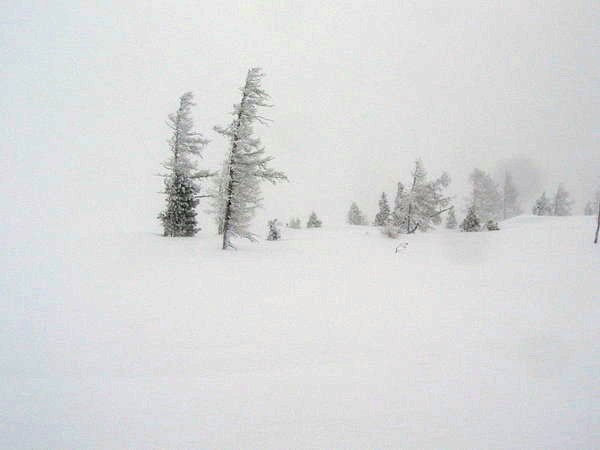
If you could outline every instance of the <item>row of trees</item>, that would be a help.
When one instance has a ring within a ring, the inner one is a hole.
[[[441,222],[441,214],[449,209],[450,198],[443,193],[450,183],[449,175],[444,173],[438,178],[431,180],[428,177],[423,164],[421,160],[416,160],[409,183],[405,186],[402,182],[398,182],[393,211],[391,209],[385,192],[382,193],[379,202],[379,209],[373,222],[374,226],[392,226],[405,233],[413,233],[418,229],[425,231]],[[347,218],[347,222],[354,225],[365,225],[367,221],[365,215],[361,212],[356,203],[352,203]]]
[[[322,221],[318,217],[314,211],[309,215],[306,225],[306,228],[320,228],[322,225]],[[288,222],[287,227],[294,229],[298,229],[302,228],[300,218],[294,217]]]
[[[399,183],[393,209],[389,205],[388,198],[385,192],[381,194],[378,211],[372,225],[384,227],[396,227],[396,233],[413,233],[418,229],[425,231],[440,223],[440,215],[447,210],[446,228],[454,229],[458,227],[454,206],[450,206],[451,199],[444,194],[444,190],[450,183],[450,177],[445,173],[435,180],[428,180],[422,161],[417,160],[407,189],[403,183]],[[482,229],[481,222],[487,230],[497,229],[497,222],[523,213],[519,200],[519,193],[509,171],[505,172],[502,188],[483,170],[475,168],[469,177],[472,187],[471,193],[467,199],[467,214],[461,225],[462,230],[471,231]],[[573,203],[565,187],[561,183],[552,198],[548,198],[545,192],[536,201],[531,212],[536,215],[550,215],[563,216],[570,215]],[[354,225],[363,225],[368,222],[356,203],[352,203],[347,218],[347,222]],[[595,195],[595,200],[587,203],[584,212],[587,216],[597,214],[600,202],[600,188]]]
[[[198,132],[194,130],[191,109],[194,105],[192,92],[188,92],[181,96],[179,107],[176,113],[169,115],[168,124],[172,131],[172,135],[168,142],[171,155],[163,165],[167,172],[163,174],[166,199],[165,207],[158,217],[162,224],[164,236],[193,236],[199,229],[196,218],[196,208],[201,197],[211,197],[211,211],[215,216],[219,233],[223,235],[222,249],[233,248],[232,239],[238,237],[256,240],[256,236],[247,229],[256,209],[261,203],[260,182],[267,181],[274,183],[288,179],[283,173],[270,168],[271,157],[267,156],[259,138],[254,136],[254,123],[265,123],[266,119],[259,114],[259,108],[268,106],[269,96],[260,86],[264,75],[260,68],[251,68],[247,75],[239,104],[234,105],[232,122],[226,127],[215,127],[216,131],[229,140],[229,148],[220,173],[215,173],[205,170],[198,170],[194,157],[200,156],[208,141]],[[200,179],[213,178],[213,188],[205,195],[200,194]]]
[[[532,209],[532,214],[540,216],[566,216],[571,215],[571,210],[573,203],[568,192],[561,183],[559,185],[556,192],[551,199],[546,196],[546,192],[543,192],[541,196],[537,199]]]
[[[232,122],[226,127],[215,127],[216,131],[229,140],[229,148],[220,172],[216,173],[198,169],[196,160],[210,142],[194,129],[191,110],[194,105],[192,92],[181,95],[177,112],[168,116],[167,124],[172,132],[169,140],[170,158],[162,165],[166,170],[164,176],[165,209],[159,214],[164,236],[192,236],[199,231],[196,209],[201,198],[211,197],[211,211],[215,216],[219,233],[223,236],[222,249],[233,248],[232,239],[238,237],[256,240],[256,236],[249,231],[249,224],[261,202],[261,181],[275,183],[288,179],[283,173],[270,167],[271,157],[267,156],[259,138],[254,136],[254,123],[265,123],[267,119],[259,114],[259,108],[268,107],[269,95],[260,87],[264,75],[260,68],[251,68],[241,89],[242,96],[239,104],[234,105]],[[413,233],[417,230],[425,231],[441,223],[441,214],[448,211],[446,224],[447,228],[457,228],[457,222],[451,198],[444,193],[451,181],[447,173],[430,180],[421,160],[417,160],[408,183],[398,182],[393,208],[389,205],[385,191],[381,196],[373,225],[385,227],[396,233]],[[488,228],[498,220],[510,218],[522,212],[518,200],[518,192],[509,173],[505,174],[502,190],[489,174],[476,168],[470,175],[472,191],[468,201],[468,213],[463,224],[473,222],[473,217],[486,223]],[[547,199],[545,192],[534,204],[533,213],[539,215],[569,215],[573,203],[563,185],[559,185],[553,199]],[[365,225],[368,219],[353,202],[346,218],[349,224]],[[204,194],[200,192],[200,181],[212,177],[212,188]],[[307,222],[307,228],[322,226],[314,211]],[[600,200],[600,189],[595,203],[589,202],[585,209],[585,214],[594,214],[594,207]],[[289,223],[292,228],[300,227],[300,220],[296,218]],[[272,222],[270,228],[276,227],[278,223]]]
[[[393,208],[390,207],[386,193],[382,193],[379,202],[379,208],[373,222],[374,226],[394,227],[398,233],[412,234],[417,230],[425,231],[441,223],[441,215],[447,211],[446,227],[455,229],[458,225],[454,208],[451,204],[451,198],[444,193],[451,181],[449,175],[444,172],[436,179],[429,179],[427,173],[421,160],[416,160],[409,183],[398,182]],[[479,169],[475,169],[470,176],[472,190],[468,200],[468,210],[472,210],[479,220],[486,222],[495,221],[512,217],[522,213],[518,200],[518,192],[510,174],[506,172],[502,189],[498,186],[488,174]],[[347,222],[356,225],[363,225],[367,222],[365,216],[353,202],[348,213]]]
[[[538,199],[537,199],[532,209],[532,214],[543,216],[543,215],[564,216],[571,215],[574,202],[571,199],[563,184],[559,184],[558,188],[553,197],[549,198],[544,191]],[[600,207],[600,187],[595,191],[594,199],[587,202],[586,203],[583,211],[584,215],[597,215]]]

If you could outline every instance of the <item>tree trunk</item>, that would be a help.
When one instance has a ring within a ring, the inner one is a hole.
[[[229,234],[231,211],[233,180],[233,173],[232,164],[237,148],[238,136],[242,112],[246,98],[246,92],[248,80],[248,75],[246,81],[244,88],[239,110],[237,118],[236,129],[232,137],[232,148],[230,156],[228,171],[228,181],[225,194],[227,199],[226,201],[225,212],[222,225],[223,235],[222,249],[225,250],[230,245],[229,240]]]
[[[232,176],[233,172],[231,166],[235,144],[235,140],[232,146],[232,153],[230,157],[228,173],[228,182],[226,190],[226,204],[222,227],[223,235],[222,249],[224,250],[228,248],[229,242],[229,236],[228,236],[231,211],[231,198],[233,185]]]
[[[595,236],[594,244],[597,244],[598,242],[598,238],[600,230],[600,202],[599,200],[598,207],[598,211],[597,226]]]

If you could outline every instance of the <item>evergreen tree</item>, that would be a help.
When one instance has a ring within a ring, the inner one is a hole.
[[[548,198],[547,197],[545,192],[544,191],[542,195],[536,201],[532,209],[532,214],[540,216],[552,215],[552,207]]]
[[[299,218],[291,218],[289,222],[289,227],[293,229],[300,229],[301,227],[301,222]]]
[[[169,115],[167,124],[173,133],[168,142],[172,156],[163,165],[168,172],[164,177],[164,182],[166,198],[166,208],[158,216],[163,226],[163,235],[168,236],[193,236],[198,230],[195,209],[198,203],[198,196],[199,188],[196,179],[210,175],[206,172],[197,171],[195,162],[190,157],[195,156],[200,156],[203,148],[208,142],[200,133],[193,131],[193,122],[191,116],[191,107],[194,106],[192,92],[187,92],[180,97],[180,105],[176,113]]]
[[[401,183],[398,183],[398,190],[396,198],[392,221],[394,225],[400,227],[405,233],[414,233],[418,228],[422,231],[426,231],[434,225],[441,223],[440,214],[446,210],[450,200],[449,197],[444,196],[443,191],[450,183],[449,176],[444,172],[440,178],[433,181],[428,181],[426,172],[424,168],[421,160],[417,160],[412,175],[412,179],[409,189],[405,189]]]
[[[444,171],[441,176],[430,184],[431,197],[433,205],[429,216],[432,224],[437,225],[441,224],[442,220],[442,213],[452,208],[452,206],[448,206],[451,198],[444,195],[444,191],[449,185],[451,181],[449,175]]]
[[[446,228],[451,229],[456,229],[457,227],[457,220],[455,215],[454,208],[451,208],[448,212],[446,223]]]
[[[383,192],[379,201],[379,210],[375,217],[374,224],[376,226],[384,226],[388,221],[390,217],[390,209],[385,192]]]
[[[281,238],[281,233],[279,227],[279,223],[277,219],[273,219],[273,220],[268,221],[268,231],[267,240],[272,241],[280,240]]]
[[[470,201],[478,216],[482,221],[493,220],[500,220],[502,217],[502,196],[499,191],[497,185],[487,173],[479,169],[475,169],[470,176],[470,180],[473,186]]]
[[[192,236],[196,234],[198,230],[196,219],[197,214],[195,210],[198,203],[196,196],[197,189],[191,179],[175,172],[173,176],[165,181],[165,192],[167,196],[167,205],[165,209],[159,216],[163,226],[163,236]]]
[[[354,201],[351,205],[347,215],[347,223],[353,225],[362,225],[366,224],[366,220],[364,215],[360,210]]]
[[[402,205],[404,197],[404,186],[402,182],[397,182],[397,190],[396,195],[394,201],[394,209],[391,215],[391,222],[394,227],[400,228],[403,222]]]
[[[503,219],[507,219],[518,215],[522,213],[522,211],[518,203],[518,192],[512,180],[512,175],[508,172],[506,172],[504,181],[503,194]]]
[[[265,151],[259,139],[253,136],[253,126],[255,122],[264,123],[265,119],[258,114],[257,108],[268,106],[269,95],[259,86],[264,75],[260,68],[250,68],[244,86],[241,90],[242,94],[240,103],[234,106],[232,123],[226,128],[215,127],[215,130],[230,140],[230,147],[222,170],[214,197],[213,212],[216,213],[219,229],[223,234],[222,249],[234,248],[231,241],[233,237],[240,237],[255,241],[255,235],[248,230],[249,224],[261,202],[260,182],[264,180],[274,183],[287,179],[283,173],[268,167],[271,157],[265,156]]]
[[[306,228],[318,228],[322,226],[322,222],[318,219],[316,213],[313,211],[310,215],[308,220],[307,223]]]
[[[554,197],[553,206],[553,215],[558,216],[566,216],[571,215],[571,207],[573,203],[569,198],[569,193],[567,192],[562,184],[559,184],[557,191]]]
[[[480,231],[480,227],[481,228],[479,219],[476,213],[476,210],[472,205],[468,210],[467,216],[466,216],[461,225],[462,231],[469,232],[473,232]]]

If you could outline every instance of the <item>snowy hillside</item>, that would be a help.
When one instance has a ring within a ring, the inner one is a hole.
[[[182,449],[219,448],[394,448],[577,449],[598,447],[600,436],[600,246],[593,246],[593,217],[520,217],[502,223],[499,232],[464,233],[441,230],[389,240],[370,226],[294,230],[284,229],[284,241],[251,244],[240,240],[238,252],[219,250],[219,238],[202,233],[194,238],[171,239],[152,234],[6,237],[0,279],[0,448],[173,448]],[[395,253],[397,242],[409,244]]]

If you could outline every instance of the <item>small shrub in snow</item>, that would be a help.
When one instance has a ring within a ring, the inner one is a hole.
[[[498,224],[497,222],[492,220],[488,220],[485,227],[488,231],[496,231],[500,229]]]
[[[273,219],[275,220],[270,220],[268,223],[268,229],[269,229],[268,233],[267,240],[272,241],[280,240],[281,238],[281,233],[279,227],[279,223],[277,219]]]
[[[461,225],[461,230],[467,232],[475,232],[480,231],[481,226],[479,220],[475,211],[474,207],[470,207],[466,216]]]
[[[309,217],[306,227],[309,228],[317,228],[322,226],[322,223],[318,218],[315,212],[313,211]]]

